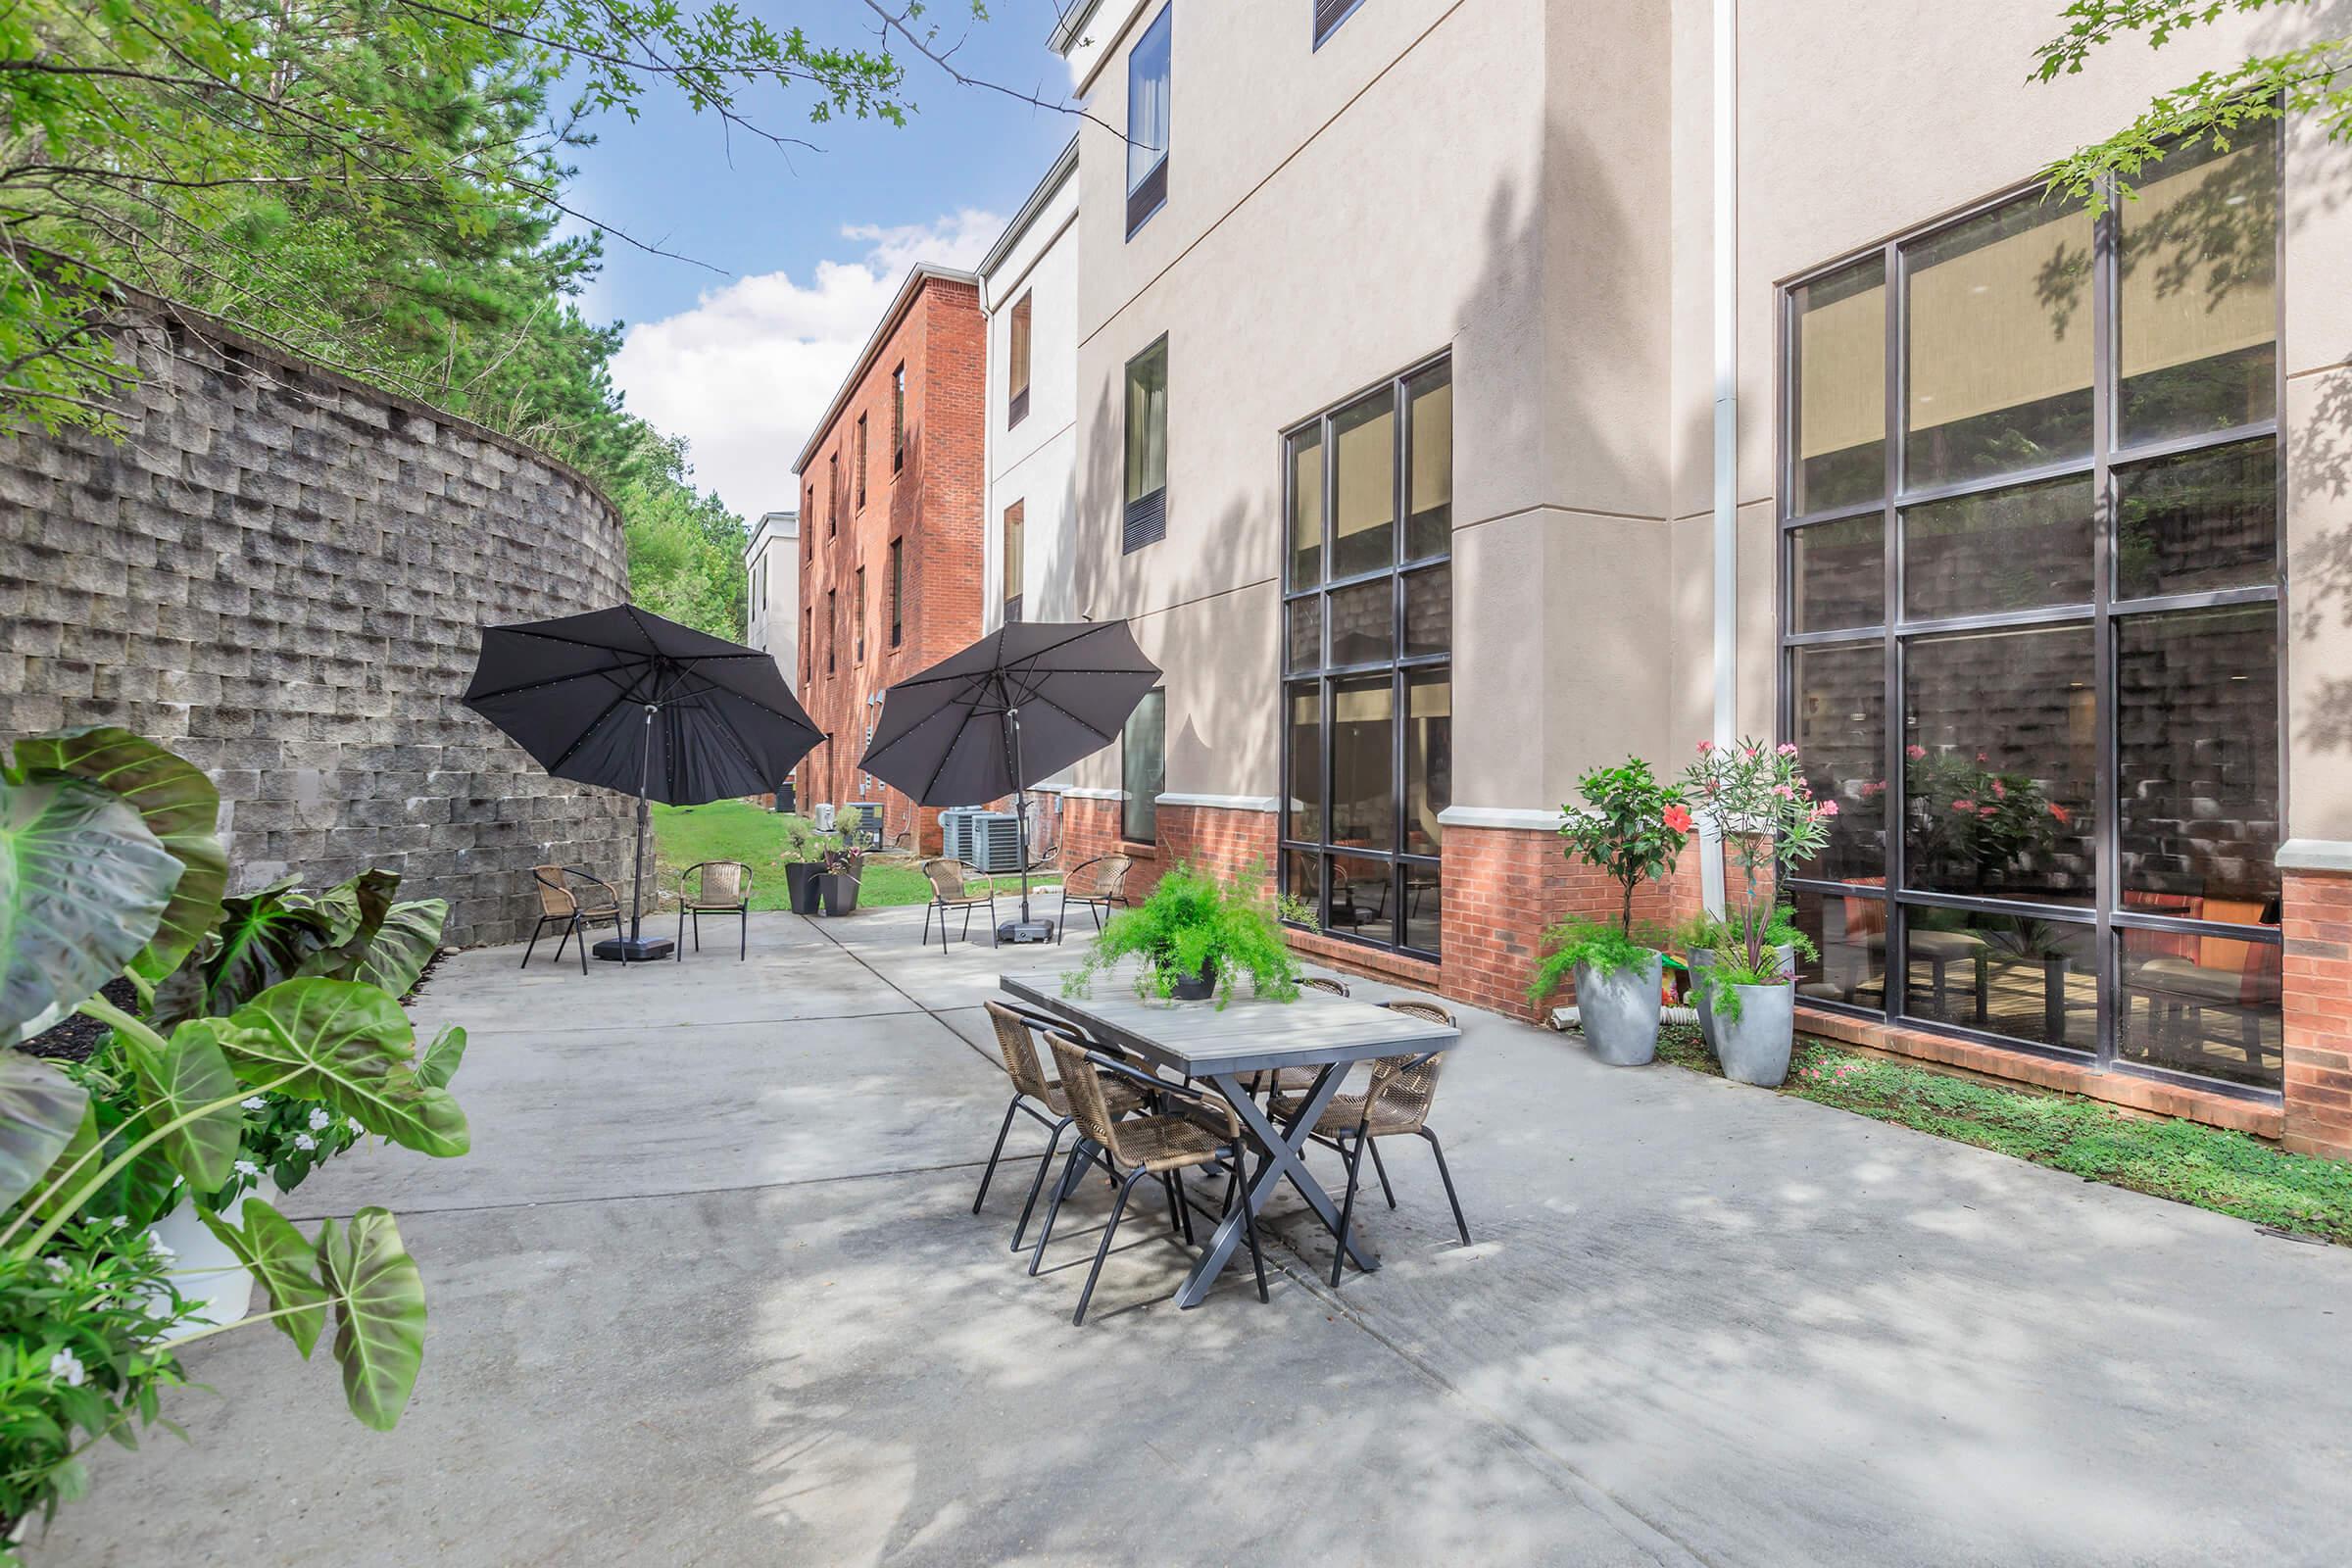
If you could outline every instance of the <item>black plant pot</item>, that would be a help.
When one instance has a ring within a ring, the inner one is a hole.
[[[1204,963],[1198,973],[1179,977],[1174,983],[1172,999],[1178,1001],[1202,1001],[1211,999],[1216,993],[1217,978],[1213,960]]]
[[[848,915],[856,909],[859,883],[858,878],[844,874],[823,874],[816,879],[821,895],[823,913],[828,916]]]
[[[788,863],[785,868],[788,888],[788,903],[792,911],[805,914],[815,914],[818,910],[818,887],[820,868],[815,861]]]

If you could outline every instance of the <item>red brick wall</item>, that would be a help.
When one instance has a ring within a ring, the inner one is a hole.
[[[865,733],[880,711],[867,699],[968,645],[980,635],[984,539],[985,325],[974,285],[932,277],[923,283],[834,419],[820,434],[803,484],[801,605],[812,612],[801,671],[793,672],[804,707],[828,736],[795,771],[800,808],[858,800]],[[917,810],[905,794],[878,781],[862,798],[883,803],[885,841],[912,829],[917,849],[937,851],[937,810]],[[904,540],[903,643],[890,647],[889,557],[892,540]],[[898,472],[892,466],[892,379],[902,363],[906,373],[905,465]],[[865,500],[858,505],[855,441],[860,415],[866,419]],[[858,571],[864,567],[864,658],[858,658]],[[837,632],[827,628],[826,593],[836,593]],[[828,494],[833,455],[840,460],[839,494]],[[838,658],[828,673],[827,653],[838,635]],[[817,490],[812,508],[805,501],[810,484]]]
[[[2352,1159],[2352,874],[2287,871],[2282,884],[2284,1119],[2282,1142],[2289,1150]]]
[[[1544,930],[1573,915],[1614,921],[1620,913],[1621,890],[1601,872],[1563,854],[1563,841],[1552,831],[1449,826],[1445,831],[1443,876],[1442,991],[1446,996],[1527,1019],[1538,1015],[1526,995]],[[1684,913],[1683,903],[1696,907],[1696,843],[1686,850],[1692,875],[1673,874],[1638,887],[1633,913],[1637,921],[1669,922]],[[1554,1005],[1573,1002],[1571,986],[1552,999]]]

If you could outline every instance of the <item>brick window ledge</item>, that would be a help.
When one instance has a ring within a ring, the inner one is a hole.
[[[1304,930],[1286,929],[1285,935],[1293,952],[1342,969],[1390,983],[1435,992],[1440,990],[1441,967],[1438,962]]]

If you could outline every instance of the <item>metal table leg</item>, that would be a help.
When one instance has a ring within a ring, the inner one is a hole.
[[[1346,1076],[1343,1064],[1325,1064],[1288,1133],[1276,1126],[1233,1073],[1211,1075],[1209,1080],[1232,1105],[1249,1136],[1261,1150],[1261,1160],[1246,1182],[1235,1210],[1224,1218],[1174,1298],[1181,1308],[1200,1305],[1244,1239],[1246,1217],[1258,1214],[1284,1180],[1288,1180],[1336,1237],[1340,1226],[1339,1208],[1305,1164],[1302,1155],[1314,1126]],[[1372,1271],[1379,1265],[1350,1239],[1347,1251],[1363,1270]]]

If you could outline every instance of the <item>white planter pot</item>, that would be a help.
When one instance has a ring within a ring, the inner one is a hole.
[[[170,1267],[172,1284],[193,1309],[183,1323],[208,1327],[230,1323],[246,1315],[255,1280],[232,1251],[204,1225],[195,1203],[189,1199],[155,1224],[149,1233],[177,1255]],[[241,1226],[242,1194],[220,1216],[229,1227]]]
[[[1607,972],[1582,962],[1576,966],[1576,992],[1581,1025],[1594,1058],[1609,1065],[1642,1065],[1654,1060],[1661,1014],[1661,956],[1653,952],[1641,963],[1629,969]]]

